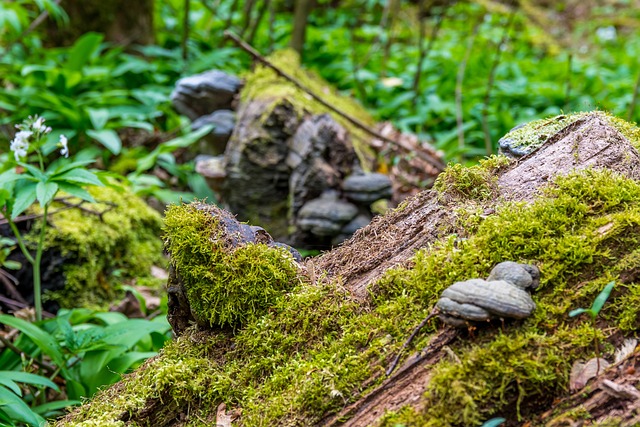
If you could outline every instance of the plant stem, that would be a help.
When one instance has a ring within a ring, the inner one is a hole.
[[[33,265],[35,261],[34,259],[26,247],[23,240],[21,235],[15,223],[11,220],[10,216],[6,216],[5,218],[15,236],[16,236],[17,242],[20,248],[28,262]]]
[[[600,353],[599,342],[598,333],[596,327],[596,318],[592,316],[592,325],[594,332],[594,342],[595,348],[596,362],[597,366],[596,375],[599,375],[600,371]]]
[[[39,240],[37,246],[35,262],[33,265],[34,275],[33,279],[34,283],[33,289],[34,293],[34,304],[36,317],[36,321],[41,321],[42,319],[41,283],[41,273],[40,269],[44,243],[47,221],[47,213],[49,205],[47,203],[44,207],[44,211],[42,221]]]

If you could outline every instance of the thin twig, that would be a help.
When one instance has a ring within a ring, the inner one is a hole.
[[[19,41],[32,32],[40,25],[44,22],[49,15],[49,12],[45,9],[30,25],[27,29],[22,32],[15,40]],[[57,5],[62,1],[60,0],[54,0],[54,3]]]
[[[78,209],[86,213],[98,216],[98,217],[102,222],[104,214],[116,208],[118,205],[112,202],[104,201],[97,202],[109,206],[109,207],[102,211],[95,211],[91,209],[85,208],[82,205],[88,202],[81,200],[75,203],[66,201],[71,197],[59,197],[52,201],[60,203],[66,206],[52,211],[48,213],[49,216],[71,209]],[[13,220],[13,223],[19,223],[41,218],[42,218],[42,214],[31,214],[27,215],[22,215]],[[10,222],[0,213],[0,225],[8,224]]]
[[[463,82],[467,64],[469,60],[478,31],[484,15],[479,15],[474,25],[471,36],[469,38],[464,56],[459,66],[456,80],[455,95],[456,118],[458,138],[458,148],[459,152],[458,156],[460,161],[462,160],[462,156],[465,146],[464,125],[462,99],[463,95]]]
[[[428,154],[417,145],[409,142],[400,140],[396,141],[388,138],[373,130],[357,119],[349,115],[328,103],[305,86],[292,76],[279,68],[266,59],[262,55],[232,32],[227,30],[224,34],[257,60],[274,71],[281,77],[286,79],[299,89],[305,92],[323,106],[344,118],[348,122],[372,136],[380,140],[396,146],[416,155],[428,163],[439,171],[444,170],[445,166],[442,161]]]
[[[633,122],[633,118],[635,113],[635,108],[637,103],[638,97],[640,90],[640,72],[639,72],[635,83],[631,102],[629,106],[627,118],[628,121]]]
[[[19,356],[21,356],[25,353],[14,345],[10,341],[6,339],[0,334],[0,341],[4,346],[12,351]],[[32,358],[33,363],[37,365],[41,368],[51,373],[55,372],[57,368],[53,366],[46,362],[39,360],[36,358]]]
[[[420,36],[419,45],[420,49],[419,58],[413,84],[414,96],[414,106],[418,105],[418,101],[420,94],[420,83],[424,60],[427,58],[433,46],[445,17],[446,9],[444,11],[436,16],[436,22],[432,29],[428,44],[425,46],[423,42],[424,34],[426,30],[426,26],[424,22],[424,18],[420,18]],[[424,0],[419,3],[422,5]]]
[[[386,375],[389,376],[395,369],[398,363],[401,356],[406,348],[407,348],[418,333],[427,323],[429,320],[438,314],[438,310],[434,306],[434,308],[426,318],[417,326],[409,337],[405,342],[400,350],[394,359],[392,363],[386,372]]]
[[[501,39],[499,43],[497,44],[494,58],[489,75],[481,115],[481,119],[485,142],[485,147],[487,156],[491,155],[493,151],[492,142],[488,124],[488,111],[491,94],[495,81],[495,77],[502,53],[504,47],[509,40],[510,34],[516,11],[514,6],[509,15],[508,20]]]
[[[255,20],[251,24],[249,30],[249,34],[247,39],[248,43],[252,43],[257,33],[258,28],[266,12],[269,8],[270,0],[264,0],[261,6],[258,10],[258,14]]]
[[[391,47],[393,43],[394,39],[394,29],[395,19],[398,13],[400,6],[400,0],[389,0],[389,13],[388,17],[389,21],[388,23],[389,29],[385,42],[383,46],[383,55],[381,59],[380,72],[380,77],[382,78],[386,77],[388,60],[390,55]]]
[[[569,112],[570,106],[570,101],[572,86],[572,79],[571,81],[572,74],[573,54],[568,52],[567,61],[567,78],[565,92],[564,108],[565,112]]]
[[[15,300],[26,304],[27,302],[18,291],[15,286],[19,283],[14,276],[2,269],[0,269],[0,280],[3,284],[7,295]]]
[[[187,61],[188,57],[188,42],[190,30],[190,22],[189,18],[190,12],[190,0],[184,0],[183,20],[182,37],[181,43],[182,57],[183,61]]]

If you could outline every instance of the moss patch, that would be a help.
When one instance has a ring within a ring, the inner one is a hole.
[[[66,259],[62,269],[66,282],[65,289],[45,294],[46,298],[57,301],[62,307],[106,307],[116,296],[117,284],[123,283],[134,278],[150,276],[151,265],[163,265],[162,242],[159,236],[162,223],[160,215],[150,207],[141,199],[122,187],[89,187],[88,190],[98,203],[83,204],[82,208],[95,213],[90,213],[77,209],[67,209],[67,205],[55,201],[49,211],[59,211],[50,216],[45,239],[45,248],[57,248]],[[40,225],[39,221],[29,235],[38,236]],[[78,199],[66,198],[67,203],[77,203]],[[33,209],[37,212],[40,208],[36,205]]]
[[[300,117],[306,114],[320,114],[327,113],[350,132],[355,150],[364,166],[368,167],[376,155],[367,143],[371,139],[369,135],[315,100],[305,92],[299,89],[287,80],[279,76],[271,69],[262,65],[257,65],[254,71],[244,76],[246,82],[241,94],[243,100],[258,99],[274,101],[274,106],[284,98],[290,102],[296,114]],[[318,75],[309,70],[301,68],[299,55],[294,50],[282,50],[274,53],[268,57],[269,61],[286,72],[328,103],[372,128],[376,125],[369,113],[352,98],[341,95]],[[266,108],[263,116],[265,120],[270,114],[270,109]]]
[[[566,392],[570,367],[576,359],[593,357],[592,337],[598,333],[604,342],[612,331],[633,327],[630,306],[640,293],[632,265],[640,227],[640,184],[612,172],[588,170],[557,178],[533,204],[511,203],[498,206],[495,214],[474,225],[475,232],[466,239],[450,237],[417,252],[410,268],[391,269],[376,285],[370,306],[352,300],[337,282],[324,285],[302,283],[274,303],[268,311],[251,319],[232,336],[219,333],[203,339],[198,333],[186,334],[168,346],[158,358],[119,386],[121,390],[115,398],[109,391],[81,409],[71,422],[58,425],[82,425],[82,420],[99,419],[108,425],[127,411],[135,421],[152,401],[174,402],[180,408],[190,408],[190,426],[207,417],[223,400],[229,408],[242,408],[242,425],[312,425],[331,412],[336,412],[383,382],[384,371],[411,332],[433,306],[442,290],[453,282],[474,277],[486,277],[493,266],[504,259],[537,264],[542,271],[540,289],[532,295],[538,307],[527,320],[507,323],[503,332],[499,325],[478,328],[474,337],[462,338],[450,345],[453,355],[433,367],[430,384],[423,398],[426,410],[417,411],[408,407],[386,415],[385,425],[448,426],[477,425],[493,416],[506,414],[512,420],[523,418]],[[602,323],[596,331],[583,319],[569,319],[568,310],[589,305],[607,282],[615,279],[619,284],[602,311]],[[414,341],[413,350],[422,348],[435,332],[435,321]],[[605,357],[612,348],[605,344]]]
[[[511,148],[519,149],[528,147],[533,150],[538,148],[548,141],[548,139],[571,124],[589,115],[597,114],[606,120],[627,138],[636,148],[640,148],[640,130],[634,123],[630,123],[604,112],[595,112],[592,111],[556,116],[544,119],[533,121],[514,129],[504,136],[503,140],[509,139]]]
[[[434,189],[446,198],[455,200],[466,199],[485,201],[492,199],[496,194],[499,171],[509,165],[510,161],[507,157],[500,155],[493,155],[480,161],[478,165],[470,167],[466,167],[460,164],[450,164],[445,171],[440,174],[434,184]]]
[[[270,247],[264,244],[241,244],[236,247],[228,242],[233,236],[226,236],[227,231],[212,211],[218,208],[198,203],[188,205],[170,206],[166,212],[164,231],[165,235],[165,246],[185,288],[191,311],[199,323],[211,326],[228,326],[237,327],[262,314],[287,290],[292,288],[298,281],[298,269],[290,252],[281,247]]]

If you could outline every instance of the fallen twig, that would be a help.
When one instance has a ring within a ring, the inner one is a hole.
[[[226,29],[224,35],[231,40],[257,60],[274,71],[281,77],[286,79],[299,89],[306,93],[323,106],[344,118],[348,122],[372,136],[378,139],[394,145],[416,155],[424,160],[439,171],[444,170],[445,166],[442,161],[427,153],[418,146],[405,141],[396,141],[388,138],[375,131],[359,120],[351,116],[325,101],[320,97],[292,76],[279,68],[266,59],[257,51],[234,33]]]
[[[410,344],[420,330],[426,325],[429,320],[438,314],[438,310],[434,306],[434,308],[426,318],[417,326],[409,337],[405,342],[390,366],[386,372],[386,375],[389,376],[395,369],[398,363],[400,358],[404,351]]]

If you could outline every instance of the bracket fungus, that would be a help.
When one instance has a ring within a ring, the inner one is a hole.
[[[443,322],[458,327],[463,327],[473,322],[486,321],[497,318],[509,318],[522,319],[528,317],[536,307],[528,291],[537,288],[539,281],[539,269],[532,265],[520,264],[509,260],[496,265],[487,279],[473,279],[455,283],[444,290],[436,305],[439,312],[439,317]]]

